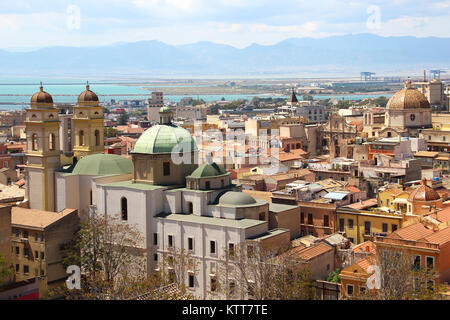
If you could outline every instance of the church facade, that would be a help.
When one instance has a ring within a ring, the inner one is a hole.
[[[28,154],[27,171],[28,187],[27,198],[30,208],[42,209],[56,212],[66,208],[78,209],[81,220],[87,219],[94,208],[96,213],[115,216],[138,229],[145,239],[139,244],[146,260],[146,269],[148,274],[161,267],[162,257],[174,248],[185,249],[198,263],[196,270],[191,270],[184,275],[185,283],[190,293],[199,298],[221,298],[215,290],[219,265],[226,260],[227,252],[242,242],[249,239],[263,244],[273,242],[289,245],[290,233],[287,229],[269,230],[268,201],[256,199],[242,192],[240,187],[232,183],[231,174],[215,163],[208,163],[198,166],[196,159],[198,151],[195,141],[188,131],[172,124],[172,111],[165,106],[160,109],[160,124],[148,128],[137,141],[129,159],[120,156],[103,153],[103,114],[95,95],[88,87],[78,100],[78,106],[74,108],[74,133],[75,137],[74,152],[79,160],[71,166],[62,168],[59,159],[60,153],[58,139],[59,126],[57,118],[51,120],[50,114],[57,113],[50,95],[41,89],[37,97],[33,96],[31,107],[27,111],[31,116],[36,113],[36,120],[27,122],[27,142],[31,148]],[[33,143],[37,145],[37,150],[33,150]],[[234,279],[228,285],[232,286]]]

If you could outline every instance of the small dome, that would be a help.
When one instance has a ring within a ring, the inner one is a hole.
[[[124,174],[128,174],[132,173],[133,169],[131,160],[121,156],[112,154],[92,154],[84,157],[78,161],[72,173],[80,175],[107,175]]]
[[[78,99],[78,103],[88,103],[97,102],[99,101],[98,97],[94,92],[90,90],[90,86],[88,85],[86,85],[86,90],[79,95]]]
[[[413,201],[433,201],[441,199],[439,195],[434,189],[424,184],[423,185],[419,187],[412,191],[408,199],[408,201],[412,202]]]
[[[229,173],[223,168],[223,167],[215,163],[210,164],[206,163],[200,166],[195,170],[192,173],[189,177],[192,178],[199,178],[210,177],[221,176]]]
[[[191,136],[190,132],[183,128],[173,125],[155,125],[145,131],[137,141],[132,152],[135,153],[154,154],[165,153],[172,153],[174,148],[181,143],[186,142],[190,144],[191,151],[198,151],[194,138]],[[178,149],[176,152],[180,152]]]
[[[430,108],[430,104],[425,95],[416,89],[411,87],[411,81],[407,81],[404,88],[394,94],[389,100],[386,106],[387,109],[396,110],[414,109],[423,108]]]
[[[219,200],[219,204],[223,205],[242,206],[247,205],[256,204],[257,202],[253,197],[245,193],[241,192],[228,191],[223,195],[222,195]]]
[[[52,104],[53,102],[52,96],[48,93],[43,90],[43,86],[41,84],[40,91],[36,93],[32,96],[30,103],[39,103]]]
[[[170,108],[166,106],[162,107],[161,107],[159,112],[165,113],[168,112],[172,112]]]

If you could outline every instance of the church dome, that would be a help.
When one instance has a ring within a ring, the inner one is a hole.
[[[98,102],[99,100],[97,94],[90,90],[90,86],[88,85],[86,85],[86,90],[79,95],[78,99],[78,103],[87,103]]]
[[[241,206],[256,204],[257,202],[253,197],[245,193],[241,192],[229,191],[220,197],[219,202],[220,205],[224,205]]]
[[[189,151],[198,151],[194,138],[191,136],[190,132],[183,128],[170,124],[167,125],[155,125],[145,131],[137,141],[132,152],[135,153],[154,154],[167,153],[172,153],[174,148],[181,143],[183,143],[182,148],[186,147],[183,142],[187,142],[192,150]],[[180,149],[175,152],[180,152]]]
[[[124,174],[128,174],[132,173],[133,169],[132,162],[131,160],[121,156],[112,154],[93,154],[84,157],[78,161],[72,173],[80,175],[107,175]]]
[[[423,185],[419,187],[412,191],[408,199],[410,202],[415,201],[433,201],[441,199],[439,195],[434,189],[424,184]]]
[[[52,96],[48,93],[43,90],[43,86],[41,84],[40,89],[40,91],[34,94],[32,97],[30,102],[33,103],[39,103],[52,104],[53,102]]]
[[[430,108],[430,104],[425,95],[415,88],[411,88],[411,81],[407,80],[404,88],[394,94],[389,100],[387,104],[386,108],[392,110],[418,109],[419,108]]]

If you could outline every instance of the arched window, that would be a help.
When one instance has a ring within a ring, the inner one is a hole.
[[[126,221],[128,217],[128,213],[127,200],[125,197],[122,197],[121,200],[121,214],[122,220]]]
[[[100,134],[99,130],[95,130],[95,145],[98,146],[100,145]]]
[[[81,130],[79,132],[79,145],[82,146],[85,144],[84,139],[84,132],[85,131]]]
[[[37,134],[33,134],[32,137],[32,150],[34,151],[38,151],[38,139]]]
[[[55,135],[52,133],[50,133],[49,136],[49,150],[55,150]]]

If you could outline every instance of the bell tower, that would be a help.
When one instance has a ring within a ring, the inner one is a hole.
[[[50,211],[54,211],[55,205],[54,171],[60,167],[59,132],[59,124],[58,109],[54,107],[52,96],[44,91],[41,82],[40,91],[32,96],[29,109],[26,109],[26,121],[25,119],[27,142],[26,178],[27,184],[26,197],[29,201],[29,208],[34,209]]]
[[[98,97],[90,88],[89,84],[87,82],[86,89],[78,98],[78,103],[73,112],[73,125],[72,127],[74,139],[73,146],[74,155],[78,160],[87,155],[105,152],[104,151],[104,122],[103,107],[99,105],[99,101]]]

